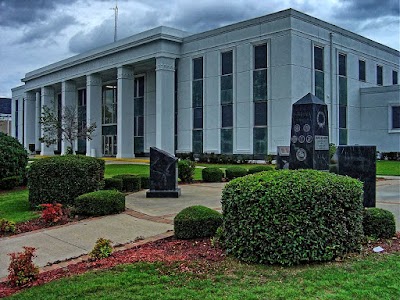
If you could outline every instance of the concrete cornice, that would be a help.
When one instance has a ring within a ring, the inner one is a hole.
[[[380,93],[393,92],[400,91],[400,85],[392,85],[388,86],[371,87],[367,88],[360,88],[360,94],[373,94]]]
[[[159,40],[165,40],[178,43],[182,43],[183,37],[189,35],[189,33],[176,29],[164,26],[160,26],[115,42],[66,59],[33,71],[27,73],[25,77],[21,80],[24,82],[49,74],[53,72],[80,64],[89,61],[93,60],[128,49]]]

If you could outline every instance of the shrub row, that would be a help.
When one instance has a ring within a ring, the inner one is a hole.
[[[75,199],[75,203],[74,204],[77,214],[87,215],[92,216],[98,216],[119,213],[125,210],[125,195],[120,192],[113,190],[102,190],[81,195]]]
[[[234,179],[225,186],[222,194],[223,224],[226,251],[243,260],[251,262],[289,265],[314,261],[326,261],[360,249],[363,234],[362,221],[363,217],[362,194],[362,183],[351,178],[313,170],[298,170],[294,171],[285,170],[277,172],[265,172]]]
[[[130,174],[119,174],[121,175],[116,175],[111,178],[105,178],[104,181],[105,182],[104,189],[106,190],[110,190],[114,189],[123,192],[135,192],[141,189],[148,189],[150,181],[149,175],[145,175],[141,174],[142,175]]]
[[[395,219],[393,214],[389,211],[383,209],[377,208],[368,208],[364,210],[363,221],[363,225],[364,235],[368,237],[377,238],[390,238],[394,236],[396,231]]]
[[[271,171],[275,169],[271,166],[265,165],[258,165],[248,169],[238,166],[230,167],[226,169],[225,174],[226,179],[230,180],[250,174],[253,174],[265,171]],[[202,169],[202,175],[203,181],[208,182],[220,182],[224,176],[224,172],[220,169],[216,167],[209,167]]]

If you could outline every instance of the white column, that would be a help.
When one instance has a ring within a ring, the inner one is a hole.
[[[16,137],[16,121],[17,123],[16,116],[16,99],[14,98],[12,98],[11,105],[11,135],[12,137]]]
[[[51,107],[54,105],[54,99],[55,93],[53,88],[51,87],[42,87],[41,90],[41,113],[43,112],[43,108],[44,106]],[[50,145],[48,148],[45,143],[41,143],[41,155],[54,155],[54,145]],[[41,136],[43,136],[43,127],[41,124]]]
[[[39,139],[41,136],[41,127],[40,123],[41,111],[41,96],[40,91],[38,91],[36,92],[35,107],[35,149],[36,151],[40,151],[41,149],[41,144],[39,140]]]
[[[70,81],[63,81],[62,83],[61,94],[61,106],[62,112],[63,114],[66,108],[77,113],[77,92],[76,85],[74,81],[68,80]],[[67,153],[67,148],[71,146],[67,140],[63,138],[61,144],[61,151],[62,155]],[[72,145],[72,148],[75,149],[75,145]],[[77,118],[77,114],[76,113],[76,118]]]
[[[102,156],[102,81],[101,77],[97,74],[91,74],[87,76],[87,123],[88,125],[94,122],[96,123],[97,127],[95,131],[92,136],[92,139],[87,141],[87,156]]]
[[[133,129],[134,99],[134,72],[132,67],[123,66],[118,68],[117,73],[117,97],[118,101],[117,108],[117,158],[127,158],[134,157],[134,134]]]
[[[30,152],[29,145],[31,144],[35,144],[35,93],[30,91],[25,93],[24,114],[24,145],[26,149]]]
[[[156,60],[156,147],[165,151],[173,155],[174,153],[174,114],[175,116],[174,107],[174,82],[175,78],[174,74],[175,70],[175,59],[164,57],[157,57]]]

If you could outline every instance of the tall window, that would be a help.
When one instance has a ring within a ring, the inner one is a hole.
[[[365,83],[366,79],[366,62],[363,60],[359,60],[359,81],[364,81]]]
[[[397,85],[398,83],[398,72],[393,70],[392,73],[392,83],[393,85]]]
[[[253,91],[254,113],[253,144],[253,154],[258,155],[266,155],[268,150],[267,145],[267,43],[262,45],[258,45],[254,47],[254,59],[253,82]]]
[[[392,106],[392,129],[400,129],[400,106]]]
[[[346,55],[340,53],[338,57],[339,73],[339,112],[339,145],[347,145],[348,134],[347,133],[347,108],[348,104],[347,93],[347,72],[346,59]]]
[[[192,60],[193,66],[192,94],[193,120],[193,128],[192,151],[195,153],[203,153],[203,57],[199,57]]]
[[[233,52],[231,51],[221,53],[221,75],[220,79],[221,83],[221,88],[220,92],[221,100],[221,110],[222,114],[221,123],[221,153],[233,153]]]
[[[87,123],[86,119],[87,113],[86,115],[87,107],[87,102],[86,89],[81,89],[79,90],[78,91],[78,131],[80,134],[85,127],[86,129]],[[78,141],[78,153],[83,154],[87,153],[86,152],[86,139],[84,138],[79,138]]]
[[[19,115],[18,108],[18,100],[16,100],[15,103],[15,124],[14,122],[15,126],[15,138],[19,139],[18,138],[18,123],[19,123],[18,119]]]
[[[376,69],[377,75],[377,85],[383,85],[383,67],[378,65]]]
[[[59,94],[57,94],[57,105],[58,121],[61,125],[62,119],[63,108],[62,105],[62,97],[61,93]],[[60,129],[58,129],[58,135],[57,150],[56,154],[57,153],[61,154],[62,140],[62,130]]]
[[[117,153],[117,85],[107,85],[103,86],[102,97],[102,121],[103,151],[103,156],[115,156]]]
[[[144,152],[144,76],[135,78],[134,83],[134,151],[135,155],[142,155]]]
[[[316,97],[317,97],[323,101],[325,101],[324,92],[324,48],[318,46],[314,46],[314,65],[315,93]]]

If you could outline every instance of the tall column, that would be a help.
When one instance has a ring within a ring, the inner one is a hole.
[[[31,144],[35,144],[35,100],[36,100],[34,92],[28,91],[30,92],[26,92],[25,96],[24,109],[24,144],[25,148],[29,150],[29,153],[31,150],[29,146]]]
[[[44,106],[51,107],[54,105],[54,99],[55,93],[53,88],[49,86],[47,87],[42,87],[41,90],[41,113],[43,112],[43,108]],[[50,145],[48,148],[45,143],[41,143],[41,155],[54,155],[54,145]],[[41,125],[41,136],[43,136],[43,125]]]
[[[94,122],[96,123],[97,127],[95,131],[92,136],[92,139],[87,141],[87,156],[102,156],[102,80],[99,74],[91,74],[87,76],[87,123],[88,125]]]
[[[40,123],[41,111],[41,96],[40,91],[36,91],[35,114],[35,151],[39,151],[40,153],[41,148],[41,144],[39,140],[39,139],[41,136],[41,127]]]
[[[75,118],[77,118],[77,92],[76,85],[74,81],[68,80],[70,81],[63,81],[62,83],[61,94],[61,105],[62,113],[66,114],[65,113],[65,109],[69,110],[69,112],[74,112],[75,114]],[[67,148],[71,146],[67,140],[63,137],[61,144],[61,151],[62,155],[67,153]],[[72,145],[72,148],[75,149],[75,145]]]
[[[157,57],[156,60],[156,147],[165,151],[171,154],[174,154],[174,114],[175,116],[174,107],[174,82],[175,78],[174,74],[175,70],[175,59],[164,57]]]
[[[118,101],[117,112],[117,158],[127,158],[134,157],[134,145],[133,118],[132,118],[134,111],[134,72],[132,67],[123,66],[118,68],[117,73],[117,97]]]

